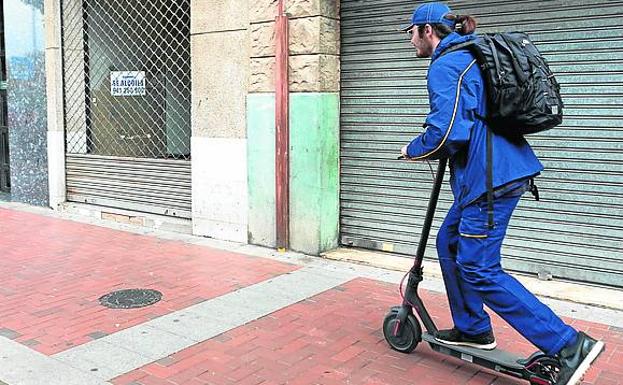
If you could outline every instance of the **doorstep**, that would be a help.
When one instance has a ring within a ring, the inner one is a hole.
[[[126,210],[88,204],[69,202],[65,202],[60,205],[59,212],[65,215],[76,216],[107,222],[112,222],[124,225],[132,225],[141,228],[156,230],[168,231],[185,234],[192,234],[192,221],[188,219]]]

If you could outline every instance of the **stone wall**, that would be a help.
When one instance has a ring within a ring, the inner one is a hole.
[[[339,2],[334,0],[286,0],[285,8],[290,17],[290,37],[289,41],[290,61],[290,92],[337,92],[339,88],[339,54],[340,50],[339,25]],[[277,1],[263,0],[252,3],[250,14],[251,56],[250,92],[274,92],[275,34],[274,22],[277,11]]]

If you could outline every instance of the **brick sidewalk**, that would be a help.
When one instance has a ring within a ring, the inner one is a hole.
[[[294,270],[305,271],[297,266],[223,251],[10,210],[0,209],[0,244],[2,256],[0,294],[0,335],[10,338],[46,355],[50,355],[189,306]],[[435,353],[423,343],[410,356],[392,352],[384,341],[380,328],[385,312],[400,301],[396,285],[369,279],[359,278],[277,311],[261,318],[140,368],[147,360],[132,368],[139,368],[113,380],[116,385],[204,385],[343,384],[363,385],[446,384],[526,384]],[[623,330],[605,325],[567,318],[566,321],[594,336],[605,340],[607,348],[585,379],[585,385],[623,385]],[[154,306],[131,310],[111,310],[100,306],[98,298],[112,290],[137,287],[153,288],[164,292],[163,300]],[[492,316],[500,348],[527,355],[535,349],[497,317]],[[445,295],[424,290],[422,295],[440,328],[451,325]]]
[[[2,250],[0,297],[0,335],[13,339],[45,354],[50,355],[114,332],[136,325],[165,314],[296,269],[298,267],[266,259],[250,257],[184,243],[171,241],[10,210],[0,209],[0,243]],[[147,308],[130,310],[115,310],[102,307],[97,299],[103,295],[122,288],[152,288],[163,292],[163,301]]]
[[[492,372],[433,352],[427,344],[421,344],[409,356],[389,350],[380,329],[383,318],[389,308],[397,303],[398,297],[396,286],[365,279],[358,279],[270,315],[123,376],[112,381],[117,385],[194,385],[207,384],[268,385],[279,384],[302,385],[320,384],[327,385],[349,384],[374,385],[388,384],[403,385],[408,384],[429,385],[452,384],[483,385],[528,384],[509,377],[496,375]],[[605,385],[623,385],[623,331],[603,325],[569,319],[565,321],[606,341],[607,349],[587,375],[584,384]],[[498,317],[492,316],[500,348],[527,355],[535,349]],[[450,326],[450,319],[444,295],[424,291],[423,297],[439,326]]]

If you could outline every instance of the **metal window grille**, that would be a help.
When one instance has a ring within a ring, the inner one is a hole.
[[[191,92],[190,69],[190,0],[175,1],[165,0],[62,0],[63,28],[64,101],[67,153],[122,157],[190,160],[190,100]]]

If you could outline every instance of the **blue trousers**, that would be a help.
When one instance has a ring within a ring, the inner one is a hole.
[[[449,211],[438,233],[437,240],[437,250],[449,301],[452,316],[455,326],[463,333],[473,335],[489,331],[492,327],[489,316],[482,307],[485,305],[500,316],[529,341],[547,354],[552,355],[557,353],[569,343],[575,341],[577,333],[573,328],[567,325],[520,283],[501,268],[501,248],[511,216],[520,198],[519,196],[503,196],[494,200],[494,229],[488,229],[487,206],[486,200],[473,203],[462,209],[455,203]]]

